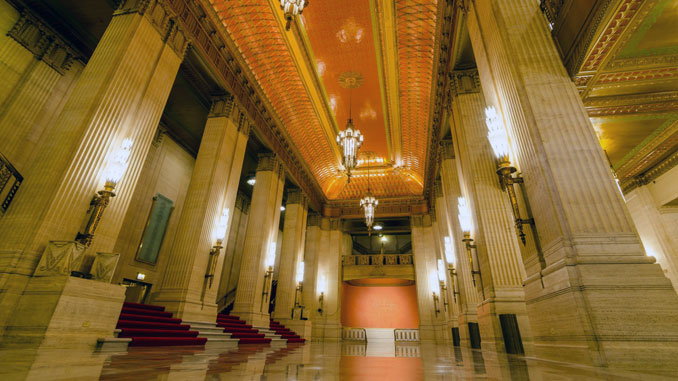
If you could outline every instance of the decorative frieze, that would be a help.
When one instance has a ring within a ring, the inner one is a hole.
[[[6,212],[10,205],[23,180],[23,176],[19,173],[4,155],[0,154],[0,213]]]
[[[287,197],[287,204],[298,204],[303,206],[306,207],[308,203],[308,199],[307,198],[301,189],[295,188],[293,189],[288,190]]]
[[[276,154],[272,153],[262,153],[258,155],[257,172],[264,171],[272,171],[276,173],[280,177],[284,176],[284,168],[281,162]]]
[[[440,154],[441,160],[454,159],[455,157],[454,149],[452,140],[448,139],[440,141]]]
[[[7,34],[32,53],[36,59],[41,60],[51,67],[60,74],[63,75],[71,68],[73,63],[80,55],[50,28],[27,11],[23,10],[20,17],[12,28]]]
[[[480,81],[477,69],[470,69],[468,70],[464,70],[454,71],[449,73],[450,87],[453,95],[457,96],[461,94],[473,93],[477,93],[481,91]]]
[[[221,95],[212,97],[212,101],[208,118],[219,117],[230,117],[234,114],[237,109],[235,102],[235,98],[231,95]]]
[[[316,227],[320,227],[321,225],[322,217],[318,214],[310,212],[309,213],[307,219],[307,227],[316,226]]]

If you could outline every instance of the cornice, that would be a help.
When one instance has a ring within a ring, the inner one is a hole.
[[[643,174],[626,180],[621,181],[621,187],[624,194],[626,194],[637,188],[648,184],[678,165],[678,150],[660,163],[654,166]]]
[[[233,56],[234,46],[226,46],[227,39],[221,25],[206,0],[197,1],[183,0],[165,0],[186,32],[194,47],[205,60],[226,90],[237,98],[242,108],[251,121],[255,131],[262,141],[266,142],[283,162],[287,171],[291,176],[307,194],[313,207],[317,210],[321,210],[325,198],[319,186],[294,151],[292,146],[287,140],[283,131],[277,127],[280,123],[274,119],[273,113],[269,112],[270,106],[262,101],[261,90],[257,92],[249,83],[248,77],[252,78],[251,73],[243,69],[244,65]]]

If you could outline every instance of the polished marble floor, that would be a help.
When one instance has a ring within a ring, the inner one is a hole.
[[[183,347],[132,348],[124,352],[103,352],[62,348],[31,348],[21,347],[0,349],[0,380],[253,380],[466,380],[662,380],[671,378],[594,368],[575,365],[534,360],[488,352],[474,351],[441,345],[396,345],[389,343],[351,344],[353,343],[313,343],[279,348],[267,346],[242,346],[238,348],[221,350]]]

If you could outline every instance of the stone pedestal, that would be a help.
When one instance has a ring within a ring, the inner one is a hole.
[[[252,326],[260,328],[268,328],[270,324],[270,316],[268,312],[270,295],[270,278],[264,278],[267,271],[265,264],[267,257],[277,241],[279,223],[285,176],[282,164],[274,154],[260,154],[250,209],[238,284],[236,292],[233,314],[238,316]]]
[[[567,74],[537,2],[530,0],[477,0],[467,3],[469,32],[486,102],[496,107],[507,126],[514,154],[512,160],[524,177],[525,190],[535,221],[541,250],[522,250],[526,274],[525,299],[535,342],[535,355],[542,358],[629,369],[675,371],[678,366],[674,360],[678,352],[678,297],[659,266],[646,256],[575,86]]]
[[[125,288],[119,285],[115,285],[63,275],[49,276],[33,277],[29,282],[7,328],[3,342],[7,344],[39,344],[43,347],[65,347],[80,346],[94,348],[99,337],[112,337],[125,297]]]

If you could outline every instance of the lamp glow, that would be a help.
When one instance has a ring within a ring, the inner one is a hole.
[[[360,131],[354,128],[353,123],[351,118],[349,118],[345,131],[340,131],[337,137],[337,141],[343,149],[343,156],[342,163],[347,171],[349,181],[350,183],[351,170],[356,168],[357,164],[357,158],[358,150],[362,144],[364,138]]]
[[[374,220],[374,216],[376,208],[378,205],[378,200],[368,191],[365,196],[360,202],[360,206],[364,209],[366,226],[368,227],[368,230],[370,230],[373,224]]]
[[[379,231],[383,229],[383,226],[381,225],[376,225],[372,228],[375,230]]]
[[[103,173],[106,183],[104,188],[107,190],[113,190],[124,174],[127,168],[129,159],[131,152],[131,148],[133,144],[133,140],[129,139],[124,139],[119,149],[115,152]]]
[[[464,197],[458,197],[458,217],[461,227],[462,231],[466,234],[470,234],[473,229],[473,225],[471,212],[466,200]]]
[[[442,259],[438,259],[437,262],[438,278],[442,283],[446,278],[446,270],[444,262]]]
[[[381,242],[387,242],[387,237],[383,236],[381,238]]]
[[[317,286],[317,292],[322,295],[324,295],[327,291],[327,280],[325,276],[326,275],[321,275],[318,281]]]
[[[440,285],[438,277],[437,271],[432,271],[429,275],[429,284],[431,291],[435,294],[437,294],[440,290]]]
[[[486,124],[488,128],[488,139],[496,156],[503,162],[508,162],[509,148],[509,141],[506,129],[499,116],[494,106],[490,106],[485,109],[486,119]]]
[[[456,264],[456,261],[454,249],[451,238],[449,236],[445,236],[444,239],[444,246],[445,256],[447,263],[453,266],[457,265]]]
[[[256,181],[255,177],[253,177],[251,178],[246,181],[250,186],[254,186],[256,182]]]
[[[296,281],[299,285],[300,284],[303,282],[304,278],[305,265],[303,261],[298,263],[296,275]]]
[[[224,208],[218,222],[215,233],[217,243],[220,244],[224,241],[228,224],[229,214],[229,208]]]
[[[277,244],[276,242],[271,242],[270,246],[269,247],[268,253],[265,259],[265,265],[267,269],[272,269],[275,264],[275,263]]]

